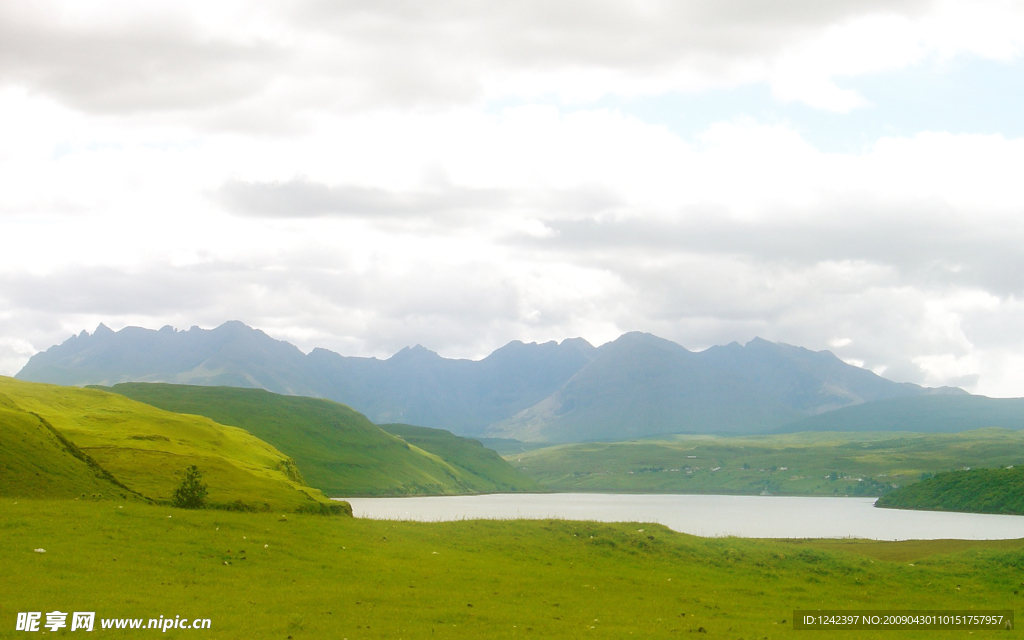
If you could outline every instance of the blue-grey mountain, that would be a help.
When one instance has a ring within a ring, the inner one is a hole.
[[[419,345],[404,349],[388,359],[346,357],[321,348],[308,353],[239,322],[228,322],[215,329],[153,330],[131,327],[115,332],[102,325],[92,334],[84,332],[33,357],[16,377],[25,380],[71,385],[109,385],[134,381],[261,388],[277,393],[322,397],[347,404],[377,423],[408,423],[450,430],[456,434],[554,442],[622,439],[668,433],[756,433],[774,431],[796,421],[844,407],[894,398],[965,392],[955,389],[929,389],[906,383],[896,383],[845,363],[832,354],[755,339],[744,345],[734,343],[697,352],[649,334],[629,333],[598,348],[579,338],[541,344],[514,341],[478,361],[445,358]]]

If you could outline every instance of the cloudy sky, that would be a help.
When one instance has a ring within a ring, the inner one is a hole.
[[[952,384],[992,396],[1024,396],[1024,3],[1010,1],[838,0],[432,1],[346,0],[175,2],[0,0],[0,370],[14,374],[32,354],[96,324],[208,328],[236,318],[307,350],[320,345],[347,355],[386,355],[416,342],[450,357],[479,357],[510,340],[541,341],[581,336],[598,345],[630,330],[648,331],[695,349],[758,337],[825,350],[896,380],[933,385]]]

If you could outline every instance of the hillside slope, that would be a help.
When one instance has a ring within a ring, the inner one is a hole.
[[[124,498],[135,497],[132,493],[114,484],[90,459],[39,417],[22,410],[6,395],[0,394],[0,497],[73,498],[82,496],[104,498]]]
[[[290,459],[272,446],[241,429],[219,424],[207,418],[175,414],[104,391],[23,382],[0,376],[0,392],[23,413],[34,414],[127,488],[146,498],[158,501],[169,501],[184,468],[193,464],[199,467],[209,488],[208,502],[214,505],[236,505],[250,508],[284,510],[319,509],[330,505],[321,492],[305,485]],[[30,425],[4,422],[3,427],[9,438],[17,439],[17,428],[23,433]],[[63,458],[46,455],[55,464]],[[78,479],[81,469],[71,469]]]
[[[476,485],[478,491],[490,492],[533,491],[542,488],[536,482],[518,471],[496,452],[486,447],[476,440],[457,436],[445,430],[402,424],[384,424],[379,427],[392,435],[398,436],[410,444],[436,455],[467,475],[478,479]]]
[[[1024,466],[1007,468],[960,470],[939,474],[915,484],[903,487],[879,499],[875,506],[888,508],[1024,515]]]
[[[368,495],[453,494],[492,491],[497,484],[506,484],[504,476],[489,477],[496,470],[479,467],[479,474],[457,456],[452,461],[429,448],[422,448],[386,432],[353,409],[329,400],[274,394],[263,390],[145,383],[123,383],[109,389],[114,392],[171,411],[205,416],[221,423],[240,427],[275,446],[293,458],[308,483],[331,495],[344,496]],[[519,475],[509,467],[513,476]],[[519,484],[530,484],[523,479]]]

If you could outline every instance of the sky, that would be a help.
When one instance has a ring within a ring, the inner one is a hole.
[[[322,0],[0,2],[0,374],[12,375],[35,353],[95,326],[206,327],[237,319],[306,350],[319,346],[345,354],[383,357],[417,343],[448,357],[479,358],[511,340],[544,341],[581,336],[598,346],[628,331],[648,331],[694,350],[759,337],[832,353],[891,379],[1003,397],[1024,397],[1024,34],[1024,2],[984,0],[799,0],[471,1]]]

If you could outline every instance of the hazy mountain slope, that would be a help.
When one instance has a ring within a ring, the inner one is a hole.
[[[479,434],[490,424],[521,411],[553,393],[591,358],[596,349],[580,338],[543,344],[512,342],[479,361],[446,359],[420,346],[404,349],[388,359],[345,357],[320,348],[306,355],[295,347],[237,322],[230,322],[212,330],[175,331],[169,327],[156,331],[131,327],[114,332],[102,325],[91,335],[85,332],[32,357],[16,377],[23,380],[69,385],[108,385],[132,381],[262,388],[278,393],[323,397],[347,404],[376,422],[407,422],[448,429],[461,434]]]
[[[10,497],[61,498],[87,497],[118,498],[130,497],[131,493],[111,482],[97,466],[89,464],[89,459],[71,443],[36,416],[21,409],[5,395],[0,394],[0,496]]]
[[[982,396],[964,395],[929,394],[909,397],[886,399],[843,408],[827,413],[802,419],[782,427],[779,431],[789,432],[806,431],[840,431],[845,432],[876,431],[955,432],[988,427],[997,427],[1016,430],[1024,429],[1024,398],[999,399]]]
[[[324,396],[343,401],[360,410],[377,423],[412,423],[445,429],[463,435],[478,435],[489,425],[533,405],[554,392],[591,359],[596,349],[584,340],[574,339],[558,343],[530,344],[514,341],[479,361],[446,359],[420,346],[404,349],[387,360],[346,357],[318,348],[308,356],[313,371],[321,383]]]
[[[272,394],[264,390],[143,383],[125,383],[113,386],[111,391],[166,410],[206,416],[220,423],[240,427],[273,445],[292,458],[310,485],[336,496],[371,495],[451,494],[491,491],[503,476],[493,478],[472,472],[473,463],[443,454],[428,447],[420,448],[416,442],[407,442],[385,431],[351,408],[329,400]],[[514,477],[519,474],[508,467]],[[531,483],[521,479],[522,486]]]
[[[829,351],[815,352],[801,347],[772,343],[756,337],[745,345],[734,343],[723,346],[715,346],[697,354],[698,358],[718,369],[749,380],[756,380],[761,388],[777,400],[789,407],[805,413],[816,414],[851,405],[880,399],[920,394],[930,392],[967,394],[959,389],[946,388],[933,390],[906,383],[895,383],[885,379],[868,370],[848,365]]]
[[[24,411],[36,414],[121,483],[141,495],[156,500],[168,500],[181,479],[177,476],[187,465],[195,464],[200,468],[209,487],[209,502],[216,504],[244,503],[252,507],[289,510],[313,508],[328,504],[321,492],[305,485],[295,471],[294,463],[279,451],[244,430],[219,424],[205,417],[175,414],[118,395],[95,390],[23,382],[0,376],[0,392]]]
[[[693,353],[676,344],[648,334],[631,333],[599,348],[594,359],[553,395],[530,408],[489,428],[486,436],[550,442],[568,442],[592,440],[620,440],[669,433],[766,433],[807,416],[874,399],[932,393],[966,394],[958,389],[928,390],[913,384],[898,384],[843,362],[832,354],[754,339],[744,347],[736,343]]]
[[[389,359],[347,357],[319,348],[306,355],[291,345],[235,321],[209,331],[194,328],[183,332],[129,328],[115,333],[102,326],[92,335],[84,333],[33,357],[18,376],[23,379],[80,384],[138,380],[264,388],[276,392],[326,398],[347,404],[377,423],[408,423],[449,430],[456,434],[557,442],[579,440],[622,439],[667,433],[750,433],[771,431],[803,417],[875,400],[933,393],[965,393],[957,389],[931,389],[889,381],[869,371],[846,364],[832,354],[755,339],[743,346],[735,343],[694,353],[675,343],[646,334],[632,333],[596,349],[581,338],[541,344],[512,342],[479,361],[447,359],[419,345],[401,350]]]
[[[260,388],[282,393],[316,395],[316,386],[305,369],[305,355],[290,343],[276,340],[239,322],[228,322],[210,331],[194,327],[187,331],[177,331],[168,326],[158,331],[131,327],[115,332],[101,324],[91,336],[85,332],[34,356],[17,375],[17,379],[65,385],[109,385],[127,381],[153,381]]]
[[[490,430],[489,436],[556,442],[568,442],[590,440],[626,439],[664,433],[733,433],[759,430],[763,424],[777,425],[795,419],[798,413],[776,401],[749,380],[705,366],[697,355],[672,342],[648,334],[630,333],[600,348],[596,357],[556,393],[539,404]]]
[[[541,488],[536,482],[518,471],[496,452],[483,446],[479,441],[457,436],[445,430],[402,424],[385,424],[379,426],[389,433],[400,437],[410,444],[436,455],[469,477],[474,478],[476,490],[486,492],[530,491]]]

